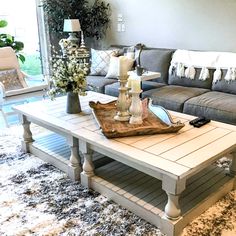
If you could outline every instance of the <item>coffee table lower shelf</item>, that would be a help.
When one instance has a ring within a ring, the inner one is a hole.
[[[69,177],[74,176],[80,175],[80,173],[74,173],[75,171],[71,165],[70,164],[70,159],[71,151],[67,143],[66,138],[56,133],[52,132],[47,132],[45,133],[44,133],[34,137],[35,141],[31,143],[30,142],[29,149],[30,153],[34,154],[34,155],[43,160],[51,164],[66,173]],[[93,158],[95,167],[99,167],[112,161],[113,160],[101,154],[96,152],[93,153]],[[83,162],[83,158],[79,153],[81,160],[82,164]]]
[[[167,201],[167,197],[165,192],[162,189],[161,181],[123,164],[116,161],[114,161],[106,165],[96,169],[96,176],[92,176],[90,184],[91,188],[97,191],[118,203],[159,228],[168,235],[178,235],[189,222],[198,216],[233,188],[233,178],[227,175],[223,169],[213,165],[209,166],[205,169],[193,176],[188,180],[186,189],[182,194],[180,200],[180,204],[182,211],[182,217],[176,221],[167,220],[164,215],[164,208]]]

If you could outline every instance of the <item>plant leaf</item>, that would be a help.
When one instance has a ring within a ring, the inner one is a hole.
[[[8,24],[6,20],[0,20],[0,28],[6,27]]]
[[[19,61],[20,60],[23,64],[25,62],[25,58],[22,54],[18,54]]]

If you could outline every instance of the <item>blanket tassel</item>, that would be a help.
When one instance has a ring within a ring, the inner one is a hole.
[[[203,81],[207,79],[208,77],[209,79],[209,72],[208,68],[204,67],[203,67],[200,74],[199,79],[199,80],[203,80]]]
[[[222,73],[221,69],[217,68],[219,69],[215,69],[217,70],[214,72],[213,78],[213,82],[216,83],[222,79]]]
[[[185,71],[185,77],[191,79],[192,81],[195,77],[196,72],[194,67],[192,66],[188,67]]]

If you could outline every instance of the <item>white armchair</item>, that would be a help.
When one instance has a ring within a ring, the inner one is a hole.
[[[4,47],[0,49],[0,112],[3,116],[6,126],[8,126],[7,120],[7,116],[13,114],[13,112],[6,112],[2,109],[4,104],[8,104],[23,99],[27,101],[28,98],[36,97],[41,96],[45,96],[47,91],[49,88],[49,81],[46,77],[42,83],[42,84],[34,86],[28,86],[25,80],[28,77],[20,70],[20,66],[18,60],[14,51],[11,47]]]

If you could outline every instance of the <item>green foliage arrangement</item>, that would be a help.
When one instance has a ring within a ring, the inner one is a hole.
[[[23,50],[24,46],[23,42],[17,41],[15,40],[14,36],[12,36],[9,34],[2,34],[4,33],[0,34],[0,47],[6,47],[8,46],[12,47],[20,61],[23,63],[25,62],[25,57],[19,52]],[[4,20],[0,20],[0,28],[3,28],[7,26],[8,24],[8,22]]]
[[[68,92],[78,93],[80,95],[84,95],[86,94],[85,89],[86,91],[86,79],[85,79],[88,72],[88,69],[82,64],[78,63],[78,51],[76,50],[71,50],[67,52],[67,57],[60,56],[57,52],[53,52],[55,53],[52,60],[52,73],[51,77],[53,84],[52,88],[51,89],[48,93],[48,95],[52,98],[50,99],[54,99],[56,95],[60,94],[64,94]]]
[[[95,0],[94,4],[90,5],[87,0],[43,0],[42,6],[47,16],[49,25],[49,30],[55,33],[59,36],[62,36],[63,32],[63,21],[68,18],[73,19],[80,19],[81,27],[83,31],[85,36],[88,37],[99,39],[103,37],[109,25],[110,19],[110,5],[107,3],[105,3],[101,0]]]

